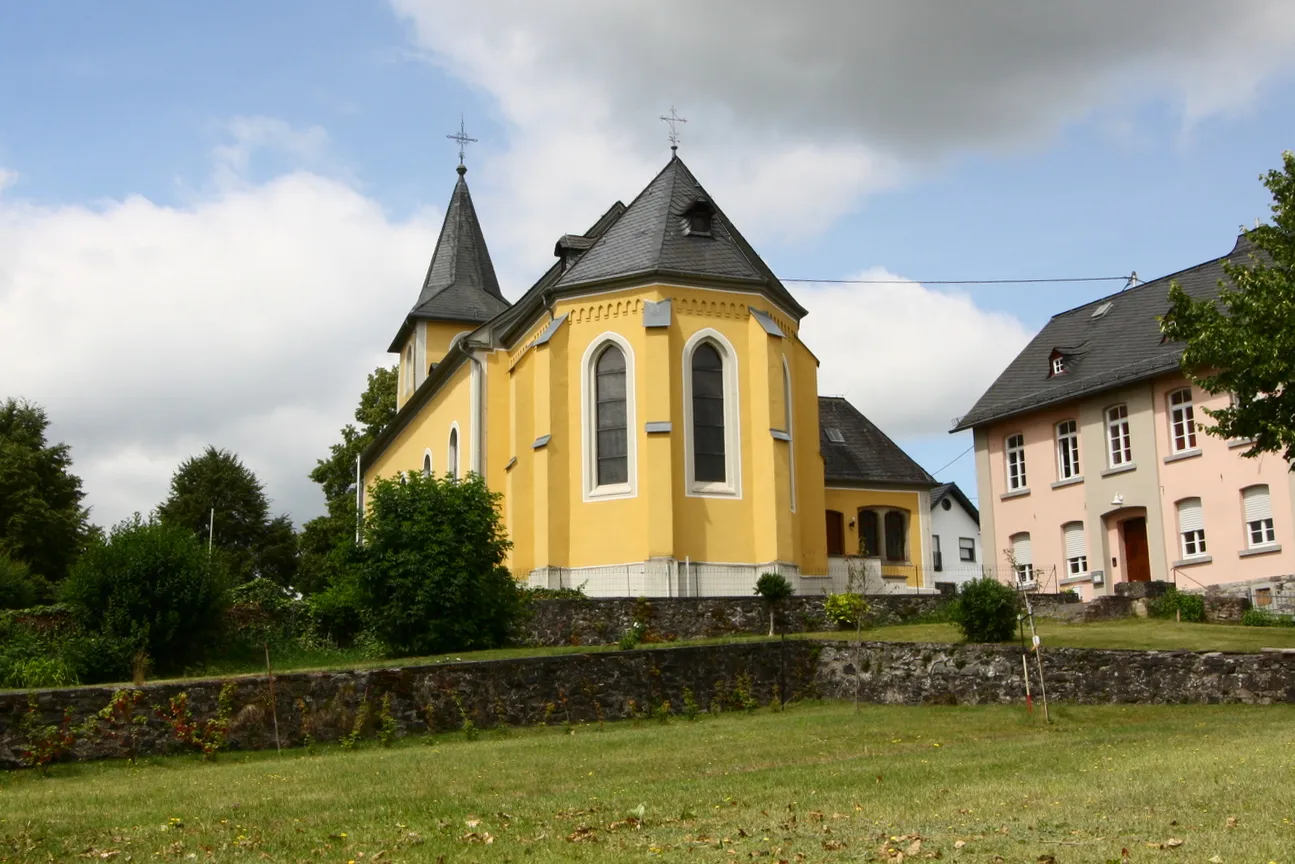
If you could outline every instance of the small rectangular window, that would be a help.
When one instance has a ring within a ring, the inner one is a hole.
[[[1106,413],[1108,438],[1108,467],[1114,468],[1132,462],[1130,431],[1127,406],[1122,404],[1109,408]]]
[[[833,427],[828,427],[825,429],[826,435],[830,442],[840,444],[845,443],[845,440],[839,428]]]
[[[1023,434],[1015,434],[1007,437],[1005,447],[1007,478],[1007,485],[1009,490],[1017,490],[1027,488]]]
[[[940,540],[940,535],[932,535],[933,561],[933,569],[936,571],[942,571],[942,556]]]
[[[1059,375],[1065,373],[1064,359],[1063,357],[1057,356],[1052,359],[1052,375]]]
[[[1272,605],[1272,592],[1271,588],[1262,588],[1255,591],[1255,605],[1259,607],[1266,607]]]
[[[1275,543],[1275,533],[1268,485],[1255,485],[1242,490],[1244,514],[1246,524],[1248,547],[1253,548]]]
[[[1079,437],[1077,431],[1077,423],[1073,420],[1068,420],[1056,425],[1058,464],[1058,475],[1060,480],[1070,479],[1080,476],[1079,453]]]
[[[975,542],[974,538],[964,538],[959,538],[959,555],[960,561],[967,562],[976,562]]]
[[[1185,388],[1172,392],[1169,397],[1171,440],[1173,452],[1180,453],[1196,448],[1196,430],[1191,388]]]
[[[1182,553],[1185,558],[1199,557],[1205,555],[1207,551],[1202,508],[1200,498],[1190,498],[1177,503]]]

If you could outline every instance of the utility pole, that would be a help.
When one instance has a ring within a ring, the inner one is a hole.
[[[211,557],[214,537],[214,506],[210,509],[209,526],[209,531],[208,554],[209,558]]]

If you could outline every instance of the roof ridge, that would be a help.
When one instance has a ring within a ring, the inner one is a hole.
[[[1053,314],[1050,318],[1056,318],[1123,296],[1128,296],[1132,293],[1156,284],[1230,259],[1236,250],[1235,246],[1229,252],[1189,267],[1182,268],[1164,275],[1142,282],[1135,286],[1126,287],[1116,292],[1097,298],[1063,311]]]

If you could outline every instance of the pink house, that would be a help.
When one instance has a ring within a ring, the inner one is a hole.
[[[1227,405],[1227,395],[1212,396],[1192,386],[1178,371],[1182,345],[1163,341],[1158,319],[1167,309],[1169,284],[1176,281],[1195,298],[1217,296],[1224,260],[1248,261],[1252,249],[1243,235],[1228,255],[1055,315],[954,428],[973,430],[986,565],[995,556],[999,578],[1033,582],[1042,590],[1075,589],[1085,599],[1111,593],[1118,582],[1169,580],[1186,590],[1218,585],[1254,592],[1262,605],[1275,579],[1295,573],[1295,476],[1279,454],[1245,459],[1248,442],[1222,440],[1204,432],[1209,420],[1201,409]]]

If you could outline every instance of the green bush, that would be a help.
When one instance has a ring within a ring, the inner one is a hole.
[[[968,642],[1001,642],[1009,640],[1014,636],[1017,626],[1018,599],[1012,588],[992,578],[986,577],[964,583],[957,597],[950,605],[950,618],[961,630]]]
[[[763,574],[758,578],[754,592],[771,605],[776,605],[786,600],[794,594],[794,588],[788,580],[779,573],[768,572]]]
[[[1275,614],[1260,608],[1251,608],[1244,613],[1241,620],[1242,626],[1261,627],[1295,627],[1295,617]]]
[[[355,644],[365,628],[364,613],[358,586],[353,574],[342,573],[333,584],[323,591],[309,597],[306,602],[308,607],[314,634],[342,648],[348,648]]]
[[[34,606],[49,599],[49,586],[45,581],[31,573],[26,564],[11,558],[0,550],[0,609],[21,609]]]
[[[479,475],[457,480],[411,472],[399,479],[379,480],[369,490],[370,505],[365,521],[363,545],[353,550],[359,605],[373,634],[399,656],[492,648],[506,643],[522,605],[519,587],[503,564],[509,546],[499,512],[500,495],[491,492]]]
[[[869,603],[860,593],[831,593],[826,596],[824,603],[824,611],[827,618],[839,628],[856,629],[871,610]]]
[[[219,633],[228,596],[224,577],[198,539],[186,529],[153,521],[143,521],[137,516],[114,527],[106,541],[93,546],[79,559],[63,588],[63,597],[82,630],[146,652],[154,670],[164,674],[180,672],[205,658]]]
[[[1148,614],[1153,617],[1171,619],[1177,618],[1185,622],[1203,622],[1205,618],[1204,597],[1199,594],[1180,592],[1176,588],[1172,588],[1164,594],[1148,603]]]

